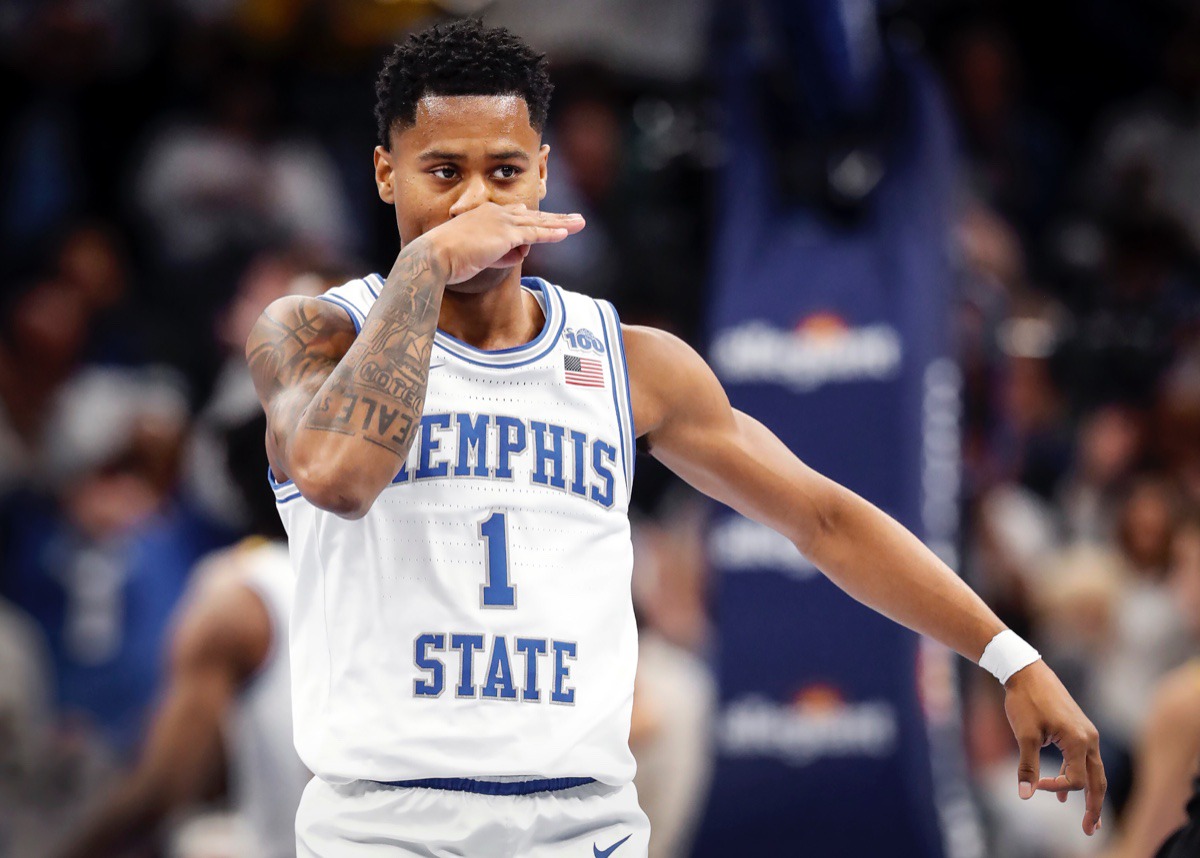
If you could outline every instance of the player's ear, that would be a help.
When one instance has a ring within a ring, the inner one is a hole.
[[[539,150],[538,159],[539,187],[539,200],[545,199],[547,191],[548,159],[550,148],[548,144],[542,144]]]
[[[379,197],[386,203],[393,206],[395,202],[394,185],[394,175],[391,160],[391,155],[383,146],[376,146],[374,150],[374,157],[375,175]]]

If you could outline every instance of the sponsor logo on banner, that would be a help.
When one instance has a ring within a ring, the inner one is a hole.
[[[764,571],[777,572],[799,580],[807,580],[819,575],[819,570],[799,552],[789,539],[776,531],[739,515],[735,514],[724,518],[710,531],[708,548],[711,562],[724,572]]]
[[[764,757],[778,759],[796,766],[803,766],[822,759],[855,757],[884,758],[896,751],[899,727],[896,709],[892,702],[882,699],[848,703],[836,688],[826,685],[813,685],[798,692],[791,703],[774,701],[757,696],[745,696],[729,703],[722,714],[719,729],[719,740],[722,752],[729,757]]]
[[[807,316],[790,330],[763,320],[752,320],[717,333],[711,353],[713,366],[725,382],[764,382],[780,384],[798,392],[808,392],[833,383],[888,380],[897,375],[901,365],[902,341],[897,329],[886,322],[852,327],[839,316],[827,312]]]

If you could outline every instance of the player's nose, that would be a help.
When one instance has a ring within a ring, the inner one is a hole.
[[[451,207],[449,213],[451,217],[469,211],[490,200],[490,187],[482,176],[475,176],[460,184],[461,192]]]

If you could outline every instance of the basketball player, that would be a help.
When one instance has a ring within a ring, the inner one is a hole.
[[[294,816],[308,773],[296,755],[291,739],[287,625],[293,575],[285,545],[256,538],[210,556],[196,572],[197,580],[183,604],[173,639],[168,685],[136,768],[122,780],[59,854],[64,857],[97,858],[124,853],[125,847],[151,834],[172,813],[198,800],[220,774],[223,755],[228,762],[233,807],[245,823],[251,842],[249,855],[277,858],[294,854]]]
[[[301,856],[646,856],[649,830],[631,784],[635,764],[627,744],[637,645],[630,591],[631,550],[627,510],[636,441],[696,488],[780,532],[850,595],[990,668],[1007,685],[1006,708],[1021,746],[1019,793],[1087,789],[1084,831],[1098,827],[1105,784],[1095,729],[1044,663],[920,542],[880,510],[806,467],[758,421],[732,409],[714,373],[688,345],[661,330],[620,325],[612,306],[520,273],[532,244],[562,241],[585,227],[581,216],[537,211],[547,188],[549,147],[542,143],[550,89],[545,60],[508,32],[465,20],[414,34],[392,52],[378,80],[375,176],[380,197],[394,207],[401,249],[389,274],[352,281],[317,299],[286,298],[268,307],[247,343],[247,356],[268,420],[267,455],[297,577],[291,633],[296,747],[314,774],[296,816]],[[1038,778],[1038,751],[1052,741],[1065,755],[1059,776]]]

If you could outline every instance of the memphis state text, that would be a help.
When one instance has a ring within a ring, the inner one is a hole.
[[[617,446],[579,430],[548,422],[503,415],[456,413],[434,413],[421,416],[420,437],[407,461],[391,483],[396,485],[450,478],[473,478],[510,481],[514,479],[514,461],[531,449],[532,466],[528,473],[530,482],[585,499],[607,509],[614,505],[614,468],[618,454]]]

